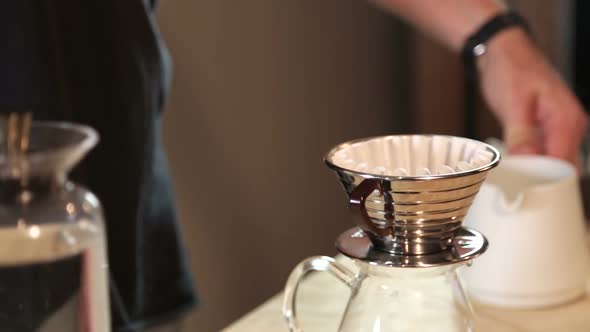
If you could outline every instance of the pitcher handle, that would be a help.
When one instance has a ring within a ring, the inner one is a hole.
[[[389,230],[382,228],[378,228],[371,220],[365,207],[366,200],[373,191],[377,190],[382,194],[383,190],[380,179],[365,179],[350,193],[349,206],[356,223],[363,231],[375,234],[381,237],[385,237],[389,235]]]
[[[355,286],[356,277],[354,273],[330,257],[324,256],[316,256],[305,259],[294,268],[289,277],[285,288],[282,309],[282,313],[287,323],[290,332],[302,332],[299,322],[296,315],[296,296],[300,282],[306,274],[312,271],[327,271],[341,281],[351,288]]]

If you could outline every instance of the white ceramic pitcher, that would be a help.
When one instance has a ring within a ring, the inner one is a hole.
[[[573,300],[584,295],[590,270],[590,257],[587,246],[586,231],[580,193],[575,168],[564,161],[542,156],[508,156],[491,172],[476,198],[465,220],[465,224],[483,233],[491,243],[488,251],[468,268],[463,269],[462,273],[471,296],[480,302],[509,307],[532,308],[556,305]]]

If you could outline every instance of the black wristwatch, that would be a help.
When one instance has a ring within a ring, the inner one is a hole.
[[[485,53],[487,48],[486,43],[499,32],[512,27],[517,26],[521,27],[530,34],[530,29],[525,19],[515,11],[506,11],[495,16],[482,25],[475,33],[468,37],[464,44],[461,55],[463,63],[465,67],[466,73],[469,77],[473,79],[477,77],[476,59]]]

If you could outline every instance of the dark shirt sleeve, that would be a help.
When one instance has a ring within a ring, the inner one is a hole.
[[[171,63],[159,34],[151,9],[152,0],[116,0],[82,1],[28,0],[43,4],[39,19],[42,50],[48,60],[48,111],[55,120],[82,123],[91,126],[97,130],[101,139],[97,146],[71,174],[73,180],[86,186],[98,196],[103,206],[107,233],[109,266],[112,278],[110,282],[114,331],[141,331],[144,327],[158,324],[184,313],[196,304],[191,275],[176,219],[173,192],[160,135],[160,114],[171,71]]]
[[[39,112],[41,116],[45,107],[45,80],[41,71],[38,47],[37,28],[35,24],[35,0],[20,0],[18,1],[8,1],[3,3],[0,15],[0,113],[13,112],[32,111]]]

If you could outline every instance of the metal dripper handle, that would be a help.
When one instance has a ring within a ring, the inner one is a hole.
[[[365,203],[370,194],[377,190],[383,196],[383,190],[381,182],[379,179],[365,179],[351,192],[349,200],[349,205],[352,216],[358,226],[367,233],[379,237],[385,237],[392,234],[390,232],[386,227],[390,225],[388,225],[384,228],[379,228],[371,219],[367,212]]]

